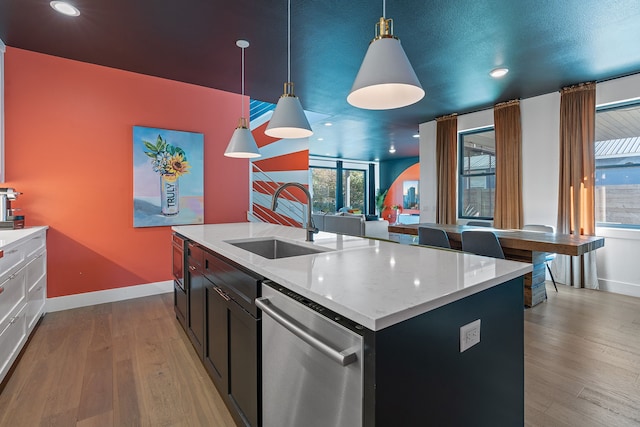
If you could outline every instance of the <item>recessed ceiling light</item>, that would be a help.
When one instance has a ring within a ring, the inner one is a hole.
[[[318,140],[316,141],[322,141],[325,139],[321,137],[316,139]]]
[[[331,122],[327,122],[323,125],[328,126],[332,126],[332,123]]]
[[[393,154],[394,152],[395,154],[396,150],[394,146],[392,144],[391,147],[389,149],[389,153]]]
[[[415,134],[414,133],[413,138],[418,138],[421,136],[419,134]]]
[[[508,68],[497,68],[495,69],[494,69],[489,73],[491,77],[496,78],[500,78],[504,76],[509,72]]]
[[[62,1],[51,1],[50,4],[51,7],[58,12],[70,16],[79,16],[80,12],[77,8],[70,4]]]

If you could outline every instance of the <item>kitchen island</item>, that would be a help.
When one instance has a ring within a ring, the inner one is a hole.
[[[361,424],[367,426],[406,425],[522,425],[524,418],[523,298],[522,276],[531,270],[530,264],[481,257],[460,252],[402,245],[376,240],[321,232],[315,236],[315,242],[305,242],[305,230],[262,223],[239,223],[172,227],[174,231],[230,263],[237,265],[328,310],[335,317],[344,317],[360,329],[364,344],[357,356],[362,372]],[[275,237],[283,241],[319,249],[319,253],[276,259],[268,259],[235,246],[233,242]],[[461,328],[478,320],[482,322],[477,331],[480,342],[461,352]],[[289,408],[284,396],[281,407],[283,411],[296,411],[295,407]],[[263,385],[262,394],[269,393],[268,386]],[[332,426],[340,420],[331,418]]]

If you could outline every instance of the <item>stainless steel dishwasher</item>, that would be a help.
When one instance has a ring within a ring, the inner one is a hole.
[[[318,427],[361,426],[363,417],[363,337],[359,332],[362,328],[325,308],[273,282],[265,281],[262,286],[262,297],[255,300],[262,313],[262,406],[264,427]]]

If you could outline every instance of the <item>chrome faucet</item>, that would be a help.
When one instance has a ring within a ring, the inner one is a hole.
[[[319,230],[314,225],[312,218],[312,197],[310,193],[307,188],[303,185],[299,183],[295,182],[289,182],[281,185],[275,190],[272,201],[272,205],[271,210],[275,212],[278,204],[278,198],[281,192],[287,187],[292,186],[296,187],[300,189],[305,193],[308,202],[307,207],[307,236],[306,241],[313,242],[313,234],[318,233]]]

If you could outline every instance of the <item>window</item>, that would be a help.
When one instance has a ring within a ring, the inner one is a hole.
[[[310,190],[313,197],[313,212],[334,213],[344,207],[360,211],[366,214],[369,210],[374,211],[373,207],[369,208],[369,194],[373,193],[372,187],[374,184],[368,175],[373,166],[368,163],[361,163],[354,161],[349,161],[322,159],[311,159],[309,169],[311,186]]]
[[[640,103],[628,103],[600,109],[596,112],[595,141],[595,210],[596,222],[599,226],[640,228]]]
[[[332,168],[310,167],[313,197],[313,212],[337,212],[336,203],[337,170]]]
[[[495,133],[493,127],[476,131],[460,134],[459,139],[460,154],[459,169],[458,218],[470,218],[493,219],[495,196]]]
[[[353,209],[359,210],[363,213],[366,212],[365,206],[365,171],[361,170],[347,169],[343,169],[342,190],[342,197],[344,206]]]

